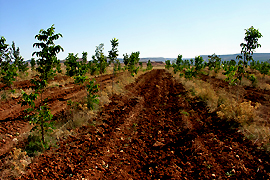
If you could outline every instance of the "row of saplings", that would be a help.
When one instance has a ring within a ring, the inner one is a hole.
[[[46,30],[41,29],[39,33],[35,37],[39,42],[33,44],[33,47],[40,48],[41,50],[33,53],[32,56],[36,55],[39,58],[36,60],[32,57],[30,64],[33,71],[35,70],[37,75],[33,78],[31,80],[34,90],[32,93],[28,94],[22,90],[22,99],[20,102],[22,106],[28,105],[29,108],[25,110],[28,114],[26,117],[34,126],[33,130],[40,135],[31,135],[27,138],[29,143],[26,148],[29,155],[33,155],[38,151],[45,151],[49,146],[45,138],[45,134],[51,132],[54,127],[53,116],[47,104],[48,99],[43,99],[43,94],[48,84],[48,80],[52,79],[56,76],[56,72],[61,73],[61,69],[60,60],[57,59],[57,54],[62,51],[64,51],[60,45],[55,45],[53,42],[63,36],[59,33],[55,33],[54,25],[53,25]],[[87,52],[83,52],[82,61],[78,62],[78,56],[70,52],[64,63],[66,67],[66,74],[74,78],[75,83],[84,85],[87,92],[87,106],[89,109],[93,109],[95,103],[99,102],[97,93],[99,89],[98,84],[95,84],[95,79],[91,79],[86,76],[87,72],[93,75],[98,73],[103,74],[108,66],[112,63],[114,64],[114,71],[127,70],[133,75],[138,73],[139,68],[142,68],[142,64],[139,60],[139,52],[132,52],[131,55],[124,54],[124,61],[125,67],[121,69],[121,64],[117,58],[118,54],[118,39],[114,38],[111,41],[112,48],[109,52],[108,58],[103,53],[104,47],[104,43],[96,47],[95,53],[92,57],[92,61],[87,62]],[[26,73],[28,69],[28,63],[24,61],[20,55],[19,48],[16,49],[14,41],[11,48],[5,42],[5,38],[1,36],[0,43],[0,54],[1,74],[0,81],[12,90],[12,85],[19,73],[17,72]],[[149,59],[146,70],[152,70],[152,65]],[[40,100],[38,104],[36,100],[39,96]]]
[[[238,64],[236,60],[226,61],[221,61],[221,58],[214,54],[210,56],[208,62],[204,62],[203,58],[199,56],[194,59],[188,60],[182,60],[182,55],[179,55],[175,62],[172,65],[169,59],[168,61],[167,59],[165,67],[168,69],[173,66],[174,73],[180,72],[180,76],[184,76],[185,78],[190,79],[197,76],[204,68],[208,67],[209,70],[214,70],[215,73],[217,73],[222,69],[226,72],[222,73],[227,76],[225,80],[231,85],[241,84],[242,78],[245,77],[251,81],[253,86],[256,86],[257,80],[256,76],[252,73],[255,69],[265,76],[265,75],[269,75],[270,65],[270,59],[268,62],[266,61],[263,62],[255,61],[252,56],[255,49],[262,46],[258,43],[258,39],[262,37],[261,33],[256,29],[254,29],[252,25],[249,29],[246,29],[246,35],[244,39],[247,42],[239,44],[242,48],[241,55],[237,55],[236,59],[238,59]],[[248,66],[251,71],[250,73],[248,70]]]

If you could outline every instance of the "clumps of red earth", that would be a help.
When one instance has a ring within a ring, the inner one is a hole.
[[[57,148],[51,148],[32,162],[28,167],[26,174],[17,179],[138,179],[266,179],[270,178],[270,172],[269,155],[255,146],[248,140],[243,140],[243,135],[239,133],[237,128],[233,128],[225,121],[220,120],[215,113],[208,113],[204,103],[196,99],[189,99],[183,86],[175,81],[171,75],[164,70],[153,70],[141,76],[133,83],[126,87],[129,93],[125,95],[114,95],[111,99],[111,103],[105,106],[95,119],[97,126],[84,126],[76,130],[77,134],[59,142]]]

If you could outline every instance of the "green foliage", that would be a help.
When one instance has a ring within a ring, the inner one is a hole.
[[[34,71],[35,69],[35,67],[36,63],[35,58],[31,58],[30,64],[31,66],[31,70]]]
[[[255,29],[252,25],[249,29],[245,29],[245,36],[244,41],[245,39],[246,43],[241,43],[240,46],[242,47],[241,54],[242,55],[244,56],[244,64],[245,68],[247,66],[247,62],[253,59],[252,57],[253,53],[254,52],[256,48],[261,47],[261,44],[258,43],[258,39],[264,36],[260,33],[258,29]],[[237,58],[238,59],[243,59],[243,57],[238,55]]]
[[[190,65],[193,65],[194,61],[193,59],[190,59]]]
[[[95,93],[97,93],[99,89],[98,86],[100,85],[96,84],[95,83],[95,79],[91,80],[93,81],[89,81],[89,84],[86,85],[87,93],[87,106],[89,109],[93,109],[94,108],[94,104],[98,104],[99,103],[99,99],[97,99],[98,95]]]
[[[35,55],[40,58],[37,61],[37,66],[36,70],[38,74],[36,78],[30,81],[35,85],[34,90],[36,91],[28,95],[22,91],[23,96],[22,97],[22,101],[20,102],[22,106],[26,105],[30,105],[30,108],[28,108],[27,112],[34,111],[31,115],[26,116],[31,123],[35,124],[33,130],[37,129],[41,134],[41,138],[42,144],[45,144],[44,134],[50,130],[53,126],[53,122],[51,122],[53,116],[50,111],[46,103],[47,99],[42,99],[43,92],[47,85],[47,81],[55,76],[56,72],[55,68],[59,70],[59,66],[60,62],[56,56],[60,51],[63,51],[63,48],[59,45],[55,45],[54,42],[56,40],[60,37],[62,37],[61,33],[55,34],[54,31],[54,25],[46,30],[41,29],[38,35],[34,37],[40,41],[40,42],[33,44],[33,47],[41,48],[41,50],[33,53],[32,55]],[[35,101],[39,94],[41,98],[41,102],[39,108],[35,109]]]
[[[225,81],[229,82],[230,85],[237,85],[235,84],[239,81],[237,80],[239,79],[235,78],[236,72],[238,69],[238,67],[234,65],[236,65],[236,62],[233,60],[229,61],[231,62],[225,63],[224,70],[227,71],[222,74],[226,75],[227,79],[226,77]]]
[[[49,147],[47,142],[45,140],[44,144],[41,140],[40,136],[34,135],[29,135],[28,138],[28,144],[25,149],[25,150],[30,157],[32,157],[38,152],[42,152]]]
[[[23,72],[24,73],[29,69],[28,67],[28,63],[23,61],[25,60],[21,57],[23,56],[20,56],[20,51],[18,46],[17,49],[16,49],[14,41],[12,43],[11,54],[11,58],[14,59],[14,63],[18,68],[19,72]]]
[[[182,55],[179,54],[176,60],[176,65],[179,66],[183,64]]]
[[[96,64],[100,74],[106,73],[105,72],[106,68],[108,65],[107,61],[107,57],[105,56],[103,52],[104,50],[104,44],[102,43],[98,46],[96,46],[95,55],[96,56],[92,56],[93,62]]]
[[[11,88],[11,86],[16,79],[17,75],[18,75],[17,72],[18,69],[15,64],[11,64],[7,63],[3,65],[1,64],[2,68],[1,66],[1,82],[7,86]]]
[[[210,70],[214,69],[214,72],[217,73],[218,73],[218,72],[221,68],[221,58],[219,57],[214,53],[213,55],[207,56],[209,57],[209,61],[208,64],[209,70]]]
[[[109,52],[109,56],[108,57],[110,60],[109,64],[110,62],[110,64],[112,63],[114,64],[116,60],[118,55],[118,51],[117,47],[119,44],[118,39],[114,38],[109,42],[111,42],[112,48]]]
[[[112,48],[109,52],[109,56],[108,56],[110,60],[109,64],[110,63],[111,64],[112,63],[114,64],[113,73],[112,88],[113,91],[114,87],[113,89],[114,80],[114,76],[116,70],[117,72],[117,64],[119,68],[119,64],[116,63],[120,63],[118,62],[120,61],[116,62],[118,54],[118,50],[117,47],[119,44],[118,39],[114,38],[110,41],[111,43]]]
[[[152,70],[153,67],[150,60],[148,60],[147,66],[146,70]]]
[[[12,55],[12,51],[9,47],[9,45],[5,43],[6,41],[7,40],[3,37],[1,37],[0,42],[0,68],[1,66],[0,73],[0,82],[11,88],[11,86],[16,79],[16,77],[19,75],[17,74],[18,68],[14,62],[11,60],[15,58]]]
[[[178,71],[182,71],[184,67],[184,61],[182,59],[182,55],[179,54],[175,62],[175,63],[172,64],[173,69],[174,67],[174,71],[175,75]]]
[[[97,73],[99,72],[97,71],[99,71],[97,66],[95,65],[98,64],[93,62],[95,61],[89,61],[88,66],[88,70],[89,70],[91,75],[93,75]]]
[[[66,75],[70,76],[71,77],[76,76],[74,75],[78,75],[79,67],[79,62],[77,62],[78,58],[78,54],[74,55],[73,53],[68,53],[68,57],[66,59],[64,63],[66,67]]]
[[[127,53],[122,55],[124,56],[123,60],[126,67],[129,63],[130,61],[129,55]]]
[[[56,57],[57,54],[61,51],[63,51],[63,48],[59,45],[55,45],[53,41],[57,40],[63,35],[59,33],[55,34],[54,31],[54,25],[51,26],[51,27],[46,30],[41,29],[38,35],[35,36],[36,39],[40,41],[41,42],[35,43],[34,42],[33,47],[39,48],[43,49],[41,51],[33,52],[32,56],[36,55],[36,56],[40,58],[36,61],[38,66],[36,70],[39,74],[39,78],[42,80],[48,80],[55,76],[56,70],[54,70],[59,62]]]
[[[270,64],[267,62],[262,62],[259,67],[258,70],[259,70],[261,74],[266,75],[270,74],[269,73],[270,68]]]
[[[250,74],[248,77],[248,79],[253,83],[251,84],[255,87],[257,84],[257,79],[254,74]]]
[[[197,71],[201,71],[199,70],[203,69],[204,65],[203,66],[203,61],[204,61],[202,57],[200,56],[196,57],[195,58],[195,70]]]
[[[66,74],[71,77],[74,77],[74,82],[77,83],[82,83],[86,81],[86,79],[85,75],[88,70],[89,64],[88,65],[86,64],[87,60],[87,53],[85,52],[83,52],[83,61],[78,62],[78,54],[74,55],[73,53],[69,53],[68,57],[67,57],[65,62],[64,63],[66,66]]]
[[[87,57],[88,53],[87,52],[83,52],[82,55],[82,57],[83,61],[82,61],[85,65],[87,62]]]
[[[140,69],[144,68],[143,67],[143,66],[142,62],[139,62]]]
[[[191,68],[187,68],[185,71],[185,78],[187,79],[191,79],[192,77],[196,77],[197,73],[195,68],[193,67]]]
[[[127,55],[123,54],[124,58],[124,63],[126,68],[128,69],[132,76],[133,76],[138,73],[139,69],[139,67],[137,67],[137,63],[138,64],[140,59],[139,56],[140,52],[139,51],[137,52],[132,52],[130,56],[126,54]]]
[[[37,99],[38,93],[31,93],[30,95],[26,94],[23,90],[21,90],[22,94],[22,99],[24,100],[19,102],[22,106],[26,106],[28,105],[31,107],[26,111],[30,112],[28,111],[33,111],[35,107],[35,105],[34,101]]]
[[[134,65],[138,64],[139,60],[140,60],[139,56],[140,52],[139,51],[137,52],[132,52],[130,56],[130,63],[128,64]]]
[[[80,84],[84,83],[87,79],[87,77],[86,76],[78,75],[76,76],[74,76],[74,83],[79,84]]]
[[[171,66],[171,64],[170,60],[166,60],[165,63],[165,65],[166,63],[165,68],[169,70]]]

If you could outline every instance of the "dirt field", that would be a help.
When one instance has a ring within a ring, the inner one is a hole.
[[[9,100],[1,102],[0,109],[0,157],[4,158],[14,145],[13,138],[18,138],[15,134],[23,134],[24,132],[28,132],[32,128],[27,120],[23,120],[25,115],[24,110],[28,106],[21,107],[21,104],[19,104],[20,98],[13,98]],[[78,101],[87,95],[84,87],[79,85],[75,85],[72,81],[61,85],[61,82],[65,82],[68,78],[67,76],[57,76],[52,82],[60,85],[50,87],[46,89],[43,95],[44,98],[48,98],[48,105],[50,108],[53,115],[60,113],[66,109],[68,100]],[[22,89],[26,92],[32,85],[29,80],[14,82],[14,89]],[[112,75],[103,75],[94,79],[103,86],[111,83]],[[36,106],[39,104],[40,98],[36,102]]]
[[[244,140],[243,135],[239,133],[238,128],[232,128],[224,121],[219,119],[215,112],[209,114],[204,103],[197,99],[190,98],[182,85],[176,82],[169,73],[161,69],[155,69],[137,78],[136,82],[125,87],[130,91],[126,94],[114,95],[111,99],[111,103],[105,106],[94,120],[96,125],[82,127],[76,130],[77,134],[59,142],[57,148],[51,148],[32,162],[27,168],[27,173],[18,179],[140,179],[270,179],[270,171],[269,154],[259,149],[249,140]],[[22,125],[28,122],[18,121],[22,109],[11,108],[11,105],[17,106],[17,100],[11,100],[8,105],[1,105],[1,114],[6,112],[6,116],[1,116],[1,134],[10,134],[5,141],[10,141],[14,133],[19,130],[23,131]],[[55,87],[49,90],[47,96],[53,96],[50,106],[56,113],[64,108],[64,100],[71,98],[69,94],[78,93],[77,98],[84,95],[81,87],[71,84],[64,87]],[[1,153],[1,158],[8,152],[7,150]],[[0,146],[4,147],[5,143],[1,142]],[[103,78],[103,82],[110,78]],[[67,89],[73,85],[74,88]]]

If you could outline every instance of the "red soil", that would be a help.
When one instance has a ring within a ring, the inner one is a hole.
[[[111,99],[111,103],[103,108],[95,120],[100,125],[94,126],[87,126],[77,129],[77,135],[69,137],[65,140],[59,141],[58,148],[51,148],[29,165],[27,173],[18,179],[145,179],[270,179],[270,171],[269,154],[256,148],[249,140],[243,140],[243,135],[236,129],[231,128],[225,121],[221,121],[214,113],[208,113],[204,103],[194,99],[189,99],[183,86],[175,81],[171,75],[164,70],[153,70],[141,76],[132,84],[126,87],[131,92],[127,95],[114,95]]]
[[[19,102],[22,98],[14,98],[5,102],[1,102],[0,109],[0,157],[4,157],[6,153],[8,153],[15,144],[13,140],[14,138],[18,138],[17,133],[21,134],[25,132],[28,132],[31,128],[28,121],[24,119],[25,114],[24,111],[28,106],[21,107],[21,104]],[[69,84],[62,85],[55,87],[51,87],[47,88],[43,94],[43,99],[48,98],[48,106],[50,107],[52,115],[56,115],[62,112],[67,108],[67,100],[78,101],[87,95],[84,86],[78,85],[73,84],[75,83],[67,83]],[[28,80],[24,80],[26,81],[15,82],[13,86],[14,89],[21,89],[25,90],[34,85]],[[112,75],[103,75],[95,78],[97,82],[103,86],[109,83],[111,83]],[[56,76],[53,81],[63,81],[67,80],[68,76]],[[36,106],[38,106],[40,99],[36,100]]]

